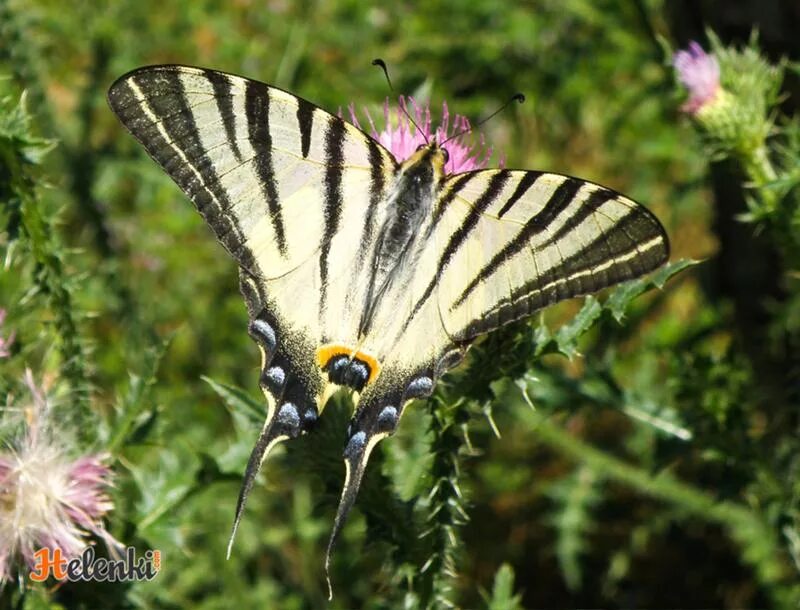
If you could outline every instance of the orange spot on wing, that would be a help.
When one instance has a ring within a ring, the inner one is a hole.
[[[344,355],[352,359],[356,359],[365,363],[369,366],[370,372],[367,384],[372,383],[380,372],[381,366],[378,360],[373,356],[348,345],[331,343],[320,346],[316,351],[317,361],[320,368],[324,368],[333,357]]]

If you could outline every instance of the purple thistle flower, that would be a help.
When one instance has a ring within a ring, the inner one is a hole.
[[[677,72],[679,79],[689,92],[689,100],[681,106],[681,110],[693,115],[709,102],[715,99],[720,89],[720,70],[718,61],[714,55],[705,52],[698,42],[690,41],[688,50],[680,50],[673,55],[673,65]]]
[[[6,338],[0,337],[0,359],[10,357],[10,348],[13,343],[15,339],[15,333],[13,332]],[[7,313],[5,309],[0,308],[0,326],[2,326],[6,317]]]
[[[26,369],[25,378],[32,400],[23,410],[26,422],[24,432],[11,449],[0,453],[0,586],[13,576],[13,564],[21,559],[30,568],[35,565],[34,553],[44,547],[61,549],[63,556],[67,559],[78,556],[85,547],[91,543],[89,537],[93,535],[103,540],[113,553],[122,547],[104,527],[102,519],[114,507],[106,491],[111,485],[111,470],[105,464],[108,456],[99,454],[87,455],[74,459],[68,458],[66,448],[54,441],[55,436],[49,428],[50,408],[44,390],[36,386],[31,371]]]
[[[388,99],[384,103],[384,128],[379,132],[370,114],[365,109],[370,127],[369,134],[392,153],[401,162],[411,156],[420,146],[435,140],[441,144],[459,132],[467,132],[448,141],[444,146],[448,151],[449,159],[445,166],[445,173],[450,174],[486,168],[493,151],[491,147],[487,147],[482,135],[478,144],[470,144],[467,139],[470,127],[469,119],[458,114],[451,118],[447,104],[443,103],[441,124],[433,131],[429,106],[422,107],[411,97],[400,96],[394,113],[396,121],[392,120],[392,111]],[[355,111],[355,107],[352,103],[348,108],[352,123],[361,128]],[[413,116],[420,129],[418,130],[411,122],[405,112]]]

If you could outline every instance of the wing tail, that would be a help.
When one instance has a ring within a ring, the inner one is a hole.
[[[253,486],[256,477],[264,461],[271,450],[278,443],[288,438],[280,434],[281,427],[273,425],[276,417],[273,397],[267,397],[270,404],[270,414],[265,421],[263,428],[249,458],[238,497],[234,520],[227,548],[226,559],[230,558],[233,544],[244,510],[247,498]]]
[[[380,435],[374,432],[371,437],[361,430],[351,436],[344,450],[345,479],[333,527],[327,547],[325,559],[325,571],[330,601],[333,595],[329,572],[332,552],[339,535],[355,502],[372,448],[386,434]]]
[[[370,454],[379,441],[395,432],[402,412],[403,405],[413,396],[406,397],[407,392],[390,385],[376,391],[375,386],[368,387],[360,402],[348,428],[348,439],[344,449],[343,456],[345,467],[345,479],[325,557],[325,569],[329,592],[329,599],[333,597],[329,574],[330,562],[333,549],[356,499],[366,468]],[[406,385],[404,381],[400,388]]]
[[[280,442],[294,439],[311,430],[316,423],[319,415],[319,398],[300,377],[288,377],[284,367],[286,361],[279,352],[273,360],[265,365],[260,382],[266,396],[268,405],[268,414],[257,441],[248,460],[238,498],[234,520],[226,554],[230,557],[233,542],[244,511],[246,501],[260,468],[271,450]]]

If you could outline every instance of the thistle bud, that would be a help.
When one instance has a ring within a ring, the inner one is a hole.
[[[707,54],[697,42],[691,42],[687,50],[679,50],[672,59],[678,79],[689,93],[689,98],[680,108],[693,118],[714,150],[722,153],[749,156],[762,147],[771,130],[770,109],[776,100],[781,80],[781,69],[771,66],[759,56],[754,43],[742,50],[723,47],[717,38],[710,34],[712,52]]]

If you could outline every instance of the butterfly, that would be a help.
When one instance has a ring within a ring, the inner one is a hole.
[[[228,554],[256,475],[269,451],[278,443],[311,432],[332,392],[343,386],[353,392],[355,406],[344,449],[345,480],[326,557],[326,570],[335,540],[356,497],[371,452],[380,440],[394,433],[408,402],[430,396],[439,378],[462,360],[468,347],[479,336],[557,302],[596,291],[654,270],[668,260],[669,244],[664,228],[650,211],[617,192],[578,178],[538,171],[490,169],[447,174],[448,147],[435,138],[405,159],[399,159],[358,127],[289,92],[256,81],[213,70],[175,65],[139,68],[119,78],[108,91],[109,104],[124,125],[192,201],[239,268],[240,287],[249,315],[249,333],[261,351],[260,385],[267,399],[266,419],[248,461],[236,509]]]

